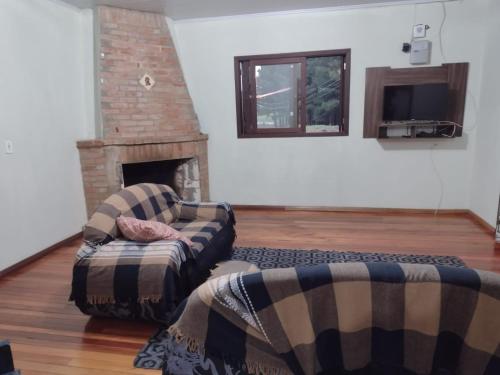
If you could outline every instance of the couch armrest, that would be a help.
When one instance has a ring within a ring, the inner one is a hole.
[[[20,373],[15,370],[14,367],[11,349],[8,341],[0,341],[0,374],[5,375],[19,375]]]
[[[181,201],[177,203],[180,205],[180,213],[178,219],[183,220],[189,220],[193,221],[198,220],[210,221],[217,220],[226,223],[235,224],[235,219],[233,211],[229,203],[225,202],[214,203],[208,202],[189,202]]]

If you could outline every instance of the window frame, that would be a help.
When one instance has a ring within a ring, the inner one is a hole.
[[[237,134],[238,138],[261,138],[284,137],[318,137],[349,136],[349,130],[350,66],[351,64],[351,49],[338,49],[336,50],[329,50],[272,54],[260,55],[238,56],[234,56],[235,83],[237,126]],[[249,67],[257,65],[284,64],[291,62],[302,62],[302,83],[298,100],[306,104],[298,106],[299,115],[299,123],[297,128],[281,128],[257,129],[257,122],[255,117],[252,113],[256,111],[255,98],[255,79],[251,82],[247,74],[243,76],[240,67],[242,63],[247,63]],[[344,68],[341,80],[341,99],[342,97],[341,113],[343,121],[338,132],[306,132],[307,120],[306,99],[305,95],[307,86],[306,65],[307,58],[318,57],[329,57],[332,56],[340,56],[343,58]],[[244,108],[242,100],[242,84],[249,85],[248,91],[251,97],[251,102]],[[245,115],[252,115],[249,127],[243,120],[244,113],[249,111],[250,105],[253,109]]]
[[[297,118],[298,122],[296,127],[290,128],[258,128],[256,118],[256,99],[257,95],[256,90],[256,79],[250,81],[250,88],[249,92],[251,96],[250,103],[249,102],[251,112],[252,122],[250,125],[253,134],[259,134],[266,135],[279,134],[286,136],[293,133],[294,134],[301,132],[301,127],[305,125],[305,111],[297,104]],[[287,57],[286,58],[274,59],[271,58],[267,59],[253,59],[249,61],[250,71],[254,72],[256,66],[284,64],[301,64],[301,76],[303,77],[306,73],[305,57]],[[304,100],[305,87],[304,80],[301,78],[301,85],[297,87],[299,92],[297,94],[299,102]]]

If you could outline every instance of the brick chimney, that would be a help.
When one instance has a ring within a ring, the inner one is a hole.
[[[176,159],[188,160],[190,168],[194,165],[198,170],[186,176],[188,185],[199,192],[184,199],[200,197],[204,200],[208,200],[207,136],[200,133],[199,126],[170,33],[164,15],[104,6],[99,6],[95,14],[96,18],[96,110],[100,115],[96,125],[97,139],[80,141],[76,144],[79,149],[88,215],[92,213],[97,205],[108,196],[123,187],[122,164]],[[198,176],[196,180],[188,180],[193,176]]]

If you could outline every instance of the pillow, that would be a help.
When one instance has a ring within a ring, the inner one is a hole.
[[[130,240],[142,242],[150,242],[160,240],[180,240],[186,243],[187,245],[192,246],[193,244],[189,239],[176,230],[166,224],[155,221],[142,220],[130,217],[119,216],[116,220],[118,227],[123,235],[125,237]]]
[[[245,261],[233,260],[229,260],[231,261],[226,261],[218,263],[215,269],[212,270],[209,279],[211,279],[222,276],[227,274],[241,272],[255,272],[261,270],[257,266],[251,263]]]
[[[179,213],[178,204],[179,199],[175,192],[168,186],[149,183],[143,183],[130,186],[122,190],[109,196],[105,201],[98,205],[94,213],[90,218],[84,229],[83,236],[85,241],[96,244],[102,244],[110,242],[119,235],[119,229],[116,223],[116,219],[121,215],[135,217],[134,210],[144,214],[140,219],[160,221],[169,224],[177,219]],[[155,202],[155,209],[151,210],[151,202]]]

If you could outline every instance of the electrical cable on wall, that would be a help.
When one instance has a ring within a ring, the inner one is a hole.
[[[440,191],[438,204],[434,212],[435,217],[436,216],[441,208],[442,202],[444,195],[444,183],[434,158],[434,153],[435,147],[438,145],[435,143],[431,145],[430,153],[430,157],[433,168],[434,171],[438,179],[439,183]]]
[[[443,36],[442,38],[443,33],[443,29],[446,21],[447,15],[446,5],[445,2],[441,2],[442,9],[443,15],[439,30],[439,41],[440,51],[443,62],[445,62],[446,58],[444,53],[443,42]]]
[[[454,127],[453,134],[449,137],[453,137],[455,134],[457,126],[458,127],[462,128],[463,132],[467,133],[473,131],[477,127],[478,109],[477,102],[475,97],[468,87],[466,91],[468,97],[471,99],[470,101],[474,114],[474,121],[472,126],[467,128],[463,124],[453,123]],[[435,173],[438,178],[440,187],[440,194],[438,203],[437,207],[434,212],[434,215],[437,215],[441,207],[444,195],[444,182],[439,170],[435,161],[434,155],[434,151],[438,144],[433,144],[431,147],[430,154],[431,162]],[[439,47],[442,60],[443,63],[446,63],[447,59],[444,51],[443,34],[444,27],[447,19],[447,13],[446,2],[441,2],[442,12],[442,19],[439,30]]]
[[[417,8],[418,4],[416,3],[414,4],[413,21],[413,25],[416,25],[417,23]],[[412,31],[410,40],[412,41],[414,40],[414,36]]]

